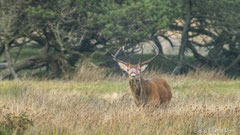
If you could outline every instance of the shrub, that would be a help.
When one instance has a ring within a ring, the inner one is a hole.
[[[0,133],[1,135],[8,134],[15,134],[17,135],[24,134],[25,130],[26,130],[30,127],[33,126],[33,121],[27,113],[28,112],[20,112],[19,114],[15,113],[10,113],[8,112],[5,114],[4,115],[2,111],[0,113],[3,116],[1,117],[0,118]]]

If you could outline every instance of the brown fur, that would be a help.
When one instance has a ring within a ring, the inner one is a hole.
[[[135,78],[129,78],[129,82],[132,95],[133,95],[135,104],[138,106],[142,105],[145,106],[145,105],[156,106],[170,102],[170,101],[172,97],[171,89],[170,87],[164,79],[160,78],[158,78],[150,80],[145,80],[141,77],[137,79]],[[141,84],[140,82],[141,79]]]
[[[120,47],[119,49],[113,57],[113,58],[118,64],[121,69],[128,73],[129,77],[129,81],[131,92],[134,98],[134,101],[137,106],[158,106],[163,104],[167,104],[171,100],[172,96],[171,89],[170,87],[164,79],[158,78],[150,80],[145,80],[141,77],[141,73],[145,70],[149,63],[158,56],[159,52],[158,46],[154,46],[156,54],[155,56],[150,59],[143,62],[141,62],[142,55],[141,56],[139,60],[139,63],[135,65],[130,64],[130,59],[129,61],[128,57],[124,51],[124,47]],[[116,58],[118,54],[122,49],[125,55],[129,62],[125,62]],[[142,53],[143,55],[143,47],[142,49]]]

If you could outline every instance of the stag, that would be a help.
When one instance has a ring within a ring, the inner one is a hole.
[[[129,58],[126,53],[124,49],[124,47],[120,47],[119,49],[113,57],[113,60],[116,61],[121,69],[128,73],[129,79],[130,88],[134,101],[137,106],[160,106],[160,105],[169,103],[172,97],[171,89],[167,82],[164,79],[160,78],[155,78],[151,80],[145,80],[141,75],[141,74],[147,67],[149,63],[157,57],[159,53],[159,49],[156,45],[152,45],[155,51],[155,56],[143,62],[142,63],[143,47],[142,48],[142,52],[139,59],[139,63],[135,65],[131,64]],[[117,58],[118,54],[122,50],[128,62],[123,61]]]

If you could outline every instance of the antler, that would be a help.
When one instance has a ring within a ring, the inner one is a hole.
[[[142,62],[143,49],[143,43],[141,46],[141,54],[139,60],[139,65],[143,65],[142,64],[141,60]]]
[[[129,64],[130,62],[130,60],[127,54],[126,53],[124,48],[126,47],[122,46],[122,50]]]
[[[114,61],[120,62],[126,64],[126,65],[130,63],[130,60],[126,53],[125,54],[124,47],[120,47],[114,56],[113,54],[112,56]],[[125,62],[121,60],[117,59],[117,56],[121,50],[122,50],[124,54],[128,61],[128,63]]]
[[[155,56],[154,56],[150,59],[143,62],[138,62],[141,64],[139,65],[144,65],[149,63],[156,58],[159,54],[159,49],[155,44],[151,44],[155,50],[155,54],[156,52]],[[143,51],[142,52],[143,54]]]

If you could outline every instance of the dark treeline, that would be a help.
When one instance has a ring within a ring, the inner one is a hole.
[[[2,79],[11,77],[18,78],[18,72],[25,69],[37,69],[45,67],[54,77],[60,77],[64,74],[75,69],[77,60],[87,60],[96,55],[104,55],[109,56],[117,50],[120,46],[124,46],[129,50],[134,50],[140,43],[151,42],[155,43],[160,49],[160,56],[175,62],[176,66],[172,73],[174,75],[182,74],[187,69],[195,69],[199,67],[204,67],[218,69],[230,74],[240,73],[240,0],[141,0],[47,0],[0,0],[0,56],[6,58],[0,63],[1,68],[0,75]],[[180,35],[180,45],[177,59],[169,59],[166,54],[162,51],[162,44],[159,39],[160,37],[168,41],[172,47],[176,47],[170,36],[169,31],[173,34]],[[37,53],[23,59],[19,58],[23,49],[31,45],[32,51]],[[194,66],[186,61],[185,56],[186,51],[192,53],[194,58],[199,64]],[[15,48],[19,48],[15,55],[10,51]],[[200,49],[205,51],[203,54]]]

